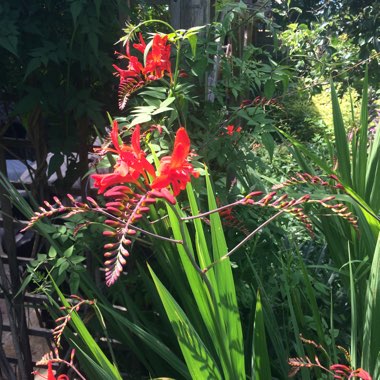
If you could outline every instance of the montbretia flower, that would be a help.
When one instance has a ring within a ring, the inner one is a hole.
[[[48,368],[47,376],[40,373],[41,372],[36,371],[32,374],[38,375],[38,376],[47,380],[69,380],[69,378],[67,375],[63,374],[62,374],[57,377],[54,375],[52,367],[52,362],[50,359],[47,364]]]
[[[120,78],[119,89],[119,108],[123,110],[131,94],[150,82],[161,78],[166,74],[172,77],[170,57],[171,51],[171,45],[167,44],[168,36],[164,35],[156,34],[153,38],[151,49],[149,51],[146,56],[145,65],[142,64],[137,57],[130,54],[129,41],[126,46],[126,55],[119,54],[119,59],[127,59],[129,63],[126,71],[115,65],[112,66],[116,69],[115,75]],[[141,43],[134,44],[133,47],[144,55],[147,45],[140,32],[139,38]]]
[[[341,364],[335,364],[330,366],[330,370],[334,372],[334,378],[342,378],[343,375],[345,378],[349,376],[352,371],[352,370],[349,366]]]
[[[132,135],[131,141],[131,145],[120,144],[118,139],[119,133],[117,121],[114,121],[111,134],[111,138],[114,148],[108,148],[105,150],[118,155],[114,169],[112,173],[102,174],[93,174],[92,177],[95,180],[94,187],[98,189],[98,193],[101,194],[105,192],[110,186],[117,185],[121,185],[127,183],[136,183],[141,175],[147,182],[147,173],[153,177],[155,177],[155,171],[153,166],[149,163],[145,157],[145,153],[140,146],[140,127],[138,124]]]
[[[159,175],[151,184],[151,188],[157,190],[165,188],[171,184],[174,196],[177,196],[180,192],[186,188],[186,184],[190,181],[190,176],[197,178],[199,177],[199,173],[195,171],[192,165],[188,160],[188,157],[190,153],[190,140],[186,131],[182,126],[177,131],[174,144],[173,154],[170,156],[163,157],[160,162]]]
[[[226,129],[226,134],[231,136],[235,134],[233,133],[240,133],[242,129],[239,125],[239,127],[236,127],[232,125],[228,125],[225,129]]]
[[[366,371],[361,368],[354,370],[350,367],[346,365],[338,364],[333,364],[335,365],[331,365],[329,369],[334,372],[334,378],[342,380],[343,379],[357,379],[368,380],[372,380],[372,378],[367,371]]]
[[[152,47],[148,53],[146,57],[146,62],[145,66],[142,71],[148,80],[154,80],[162,78],[166,72],[171,77],[171,64],[170,60],[171,46],[167,44],[168,36],[166,35],[155,34],[153,38]],[[139,38],[141,43],[132,45],[144,55],[147,46],[140,32]]]

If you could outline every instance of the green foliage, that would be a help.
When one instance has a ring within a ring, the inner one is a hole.
[[[291,133],[302,141],[311,141],[314,135],[322,132],[324,128],[323,119],[319,109],[314,102],[314,96],[312,99],[309,93],[303,89],[303,84],[298,88],[292,88],[287,95],[283,97],[281,109],[277,110],[276,115],[282,129]]]
[[[377,130],[377,137],[368,144],[368,98],[367,94],[368,86],[368,75],[366,74],[363,87],[360,127],[357,133],[354,133],[351,143],[348,141],[347,134],[336,93],[332,84],[332,98],[335,142],[333,154],[337,161],[337,168],[336,172],[323,161],[313,154],[304,146],[293,141],[296,150],[326,173],[337,175],[346,189],[347,195],[343,195],[341,199],[348,198],[358,213],[361,236],[339,220],[334,220],[330,218],[322,218],[320,227],[326,238],[329,249],[329,253],[335,265],[344,270],[342,279],[350,289],[352,336],[351,353],[354,368],[360,363],[359,358],[361,353],[361,362],[367,364],[366,370],[373,374],[376,368],[374,364],[378,357],[380,347],[376,347],[370,352],[366,350],[363,340],[364,336],[368,336],[369,325],[364,323],[366,316],[367,302],[373,302],[361,296],[367,292],[370,269],[376,259],[376,242],[380,228],[380,223],[377,216],[380,208],[378,199],[370,196],[376,191],[374,186],[379,180],[376,169],[380,162],[367,159],[379,153],[379,130]]]
[[[292,62],[296,70],[306,77],[306,84],[308,85],[327,78],[331,75],[338,76],[341,82],[349,78],[345,70],[356,62],[358,58],[358,47],[349,40],[346,34],[342,34],[330,35],[329,30],[335,21],[330,21],[321,23],[303,24],[294,23],[288,25],[286,30],[279,35],[282,42],[281,46],[287,56],[288,60]]]
[[[287,88],[290,72],[285,66],[279,65],[272,60],[269,54],[262,49],[253,46],[249,46],[243,50],[242,57],[228,56],[222,57],[221,66],[221,71],[223,80],[218,81],[215,91],[216,98],[221,104],[225,104],[225,98],[227,93],[227,102],[230,97],[236,100],[250,99],[262,94],[267,98],[273,98],[278,93],[284,92]]]
[[[346,91],[340,96],[338,100],[342,114],[344,124],[347,132],[354,130],[357,126],[359,122],[360,103],[358,94],[356,90],[351,88]],[[332,131],[333,129],[333,118],[331,106],[330,95],[330,87],[326,85],[327,86],[323,86],[322,91],[318,94],[314,94],[312,97],[312,102],[324,124],[328,128]],[[355,120],[352,119],[353,115],[355,115]]]
[[[48,167],[49,174],[56,173],[61,177],[58,163],[67,160],[68,174],[56,182],[61,189],[70,188],[77,178],[72,178],[74,173],[84,175],[85,169],[71,153],[86,150],[94,132],[90,125],[95,124],[100,130],[104,128],[105,120],[103,116],[105,109],[114,109],[114,100],[107,95],[113,84],[111,65],[114,59],[112,46],[119,35],[123,14],[127,13],[127,7],[122,2],[116,1],[108,2],[100,0],[95,1],[81,0],[50,1],[36,0],[29,2],[5,0],[0,7],[0,64],[2,68],[0,75],[0,95],[3,108],[7,113],[3,115],[6,128],[16,119],[20,120],[27,131],[27,135],[41,160],[45,161],[44,151],[55,153]],[[44,179],[37,178],[41,183]]]
[[[346,0],[335,2],[318,2],[307,0],[292,0],[285,2],[275,2],[273,9],[276,16],[276,22],[282,25],[283,31],[280,37],[283,43],[282,48],[288,52],[290,59],[311,84],[324,78],[333,75],[336,82],[340,82],[345,86],[349,84],[360,90],[361,70],[355,70],[355,64],[361,60],[369,60],[371,82],[377,85],[379,81],[378,69],[379,65],[378,53],[379,49],[379,20],[377,16],[379,5],[377,1],[355,0]]]

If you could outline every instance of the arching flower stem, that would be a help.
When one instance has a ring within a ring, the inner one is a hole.
[[[247,199],[248,198],[244,198],[234,202],[227,205],[222,206],[212,210],[196,215],[185,217],[181,217],[181,220],[184,221],[189,221],[200,218],[203,218],[212,214],[217,213],[224,210],[234,207],[238,205],[243,205],[246,203]]]
[[[178,240],[169,238],[153,233],[135,225],[129,225],[128,229],[132,229],[142,233],[153,237],[158,239],[170,242],[174,244],[182,244],[183,242],[182,240]],[[121,219],[99,207],[100,208],[95,208],[89,209],[100,213],[109,218],[122,224],[126,223],[125,222],[125,221]]]
[[[218,260],[213,262],[208,266],[206,268],[202,269],[202,273],[206,273],[217,264],[227,259],[228,258],[237,250],[261,230],[275,219],[285,212],[285,210],[281,210],[268,219],[253,231],[240,242],[233,248]]]

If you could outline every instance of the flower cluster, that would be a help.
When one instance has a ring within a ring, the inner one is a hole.
[[[236,133],[240,133],[242,130],[243,129],[239,126],[240,127],[236,127],[233,125],[227,125],[229,126],[225,127],[226,132],[225,133],[230,136],[232,136]]]
[[[263,107],[271,105],[278,105],[278,103],[276,99],[274,98],[268,99],[265,97],[258,96],[252,100],[250,99],[243,100],[240,105],[240,109],[241,108],[256,106],[263,106]]]
[[[63,374],[62,374],[57,377],[55,377],[52,366],[52,362],[50,359],[47,363],[48,368],[47,375],[48,376],[43,375],[37,371],[35,372],[34,373],[34,374],[47,380],[69,380],[69,378],[67,375]]]
[[[295,376],[301,368],[318,368],[332,375],[334,379],[343,380],[356,379],[369,380],[373,380],[370,374],[362,368],[354,369],[349,365],[339,364],[333,364],[329,366],[324,366],[320,361],[316,354],[313,362],[307,355],[303,358],[298,357],[289,359],[288,364],[292,367],[288,375],[289,378]],[[326,350],[322,345],[318,344],[312,340],[304,339],[301,334],[300,338],[303,343],[310,345],[323,352],[328,357]],[[346,359],[350,364],[351,358],[347,350],[340,346],[337,346],[338,349],[343,352]]]
[[[93,174],[94,187],[110,201],[106,203],[106,210],[108,217],[104,223],[109,226],[109,230],[104,231],[104,235],[113,239],[105,247],[106,284],[110,286],[118,279],[129,255],[129,248],[136,234],[136,228],[134,224],[142,218],[145,213],[149,212],[149,206],[155,203],[157,199],[164,199],[172,204],[176,203],[175,197],[186,188],[187,183],[191,180],[191,176],[198,178],[199,174],[189,161],[190,151],[190,140],[185,129],[181,127],[176,133],[172,155],[161,158],[157,173],[153,165],[147,160],[145,152],[141,148],[140,141],[141,137],[139,124],[133,131],[130,146],[119,141],[119,129],[117,121],[114,121],[111,133],[112,148],[103,149],[103,154],[112,153],[116,155],[116,162],[111,173],[103,174]],[[95,207],[100,209],[95,201],[88,199]],[[172,194],[168,188],[172,188]]]
[[[97,174],[91,175],[95,182],[94,187],[98,189],[98,193],[101,194],[105,193],[106,189],[113,185],[125,183],[135,183],[141,175],[147,180],[147,173],[152,176],[155,176],[155,171],[153,166],[146,159],[144,151],[141,150],[140,143],[140,127],[138,124],[132,135],[131,145],[119,144],[119,133],[117,121],[114,121],[111,134],[111,138],[114,148],[104,150],[117,154],[117,160],[112,173],[104,174]]]
[[[98,189],[98,194],[103,194],[107,197],[114,197],[116,192],[126,194],[133,194],[132,189],[124,184],[134,184],[141,188],[142,185],[147,190],[156,190],[160,191],[171,185],[175,196],[185,189],[186,185],[190,180],[191,175],[197,178],[199,174],[188,160],[190,153],[190,140],[186,131],[183,127],[179,128],[176,134],[172,156],[166,156],[161,159],[157,176],[153,166],[146,158],[145,152],[141,149],[140,142],[140,127],[138,124],[132,134],[131,145],[127,145],[123,143],[119,144],[119,130],[117,121],[114,121],[111,133],[111,140],[114,148],[108,148],[103,151],[105,153],[110,152],[116,154],[116,163],[113,168],[113,172],[105,174],[93,174],[94,183],[94,187]],[[151,184],[149,178],[153,179]]]
[[[127,69],[123,69],[116,65],[112,65],[116,70],[115,75],[120,78],[119,89],[119,108],[124,109],[131,94],[145,85],[150,82],[161,78],[166,74],[172,77],[171,68],[171,64],[170,60],[171,48],[170,44],[167,44],[168,37],[165,35],[155,34],[153,38],[152,45],[146,56],[145,65],[139,61],[138,57],[131,55],[129,42],[127,42],[126,49],[126,55],[118,53],[120,59],[127,59],[129,63]],[[134,44],[133,47],[143,54],[146,54],[147,45],[140,33],[139,37],[140,43]]]
[[[372,378],[367,371],[366,371],[361,368],[356,369],[356,370],[346,365],[339,364],[335,364],[330,366],[330,370],[333,371],[335,380],[336,379],[342,380],[345,379],[353,379],[372,380]]]
[[[40,378],[48,380],[69,380],[69,376],[65,374],[61,374],[56,377],[53,370],[53,363],[59,364],[63,364],[66,366],[71,368],[76,374],[79,379],[85,380],[84,376],[77,369],[74,364],[74,360],[75,350],[73,349],[70,356],[70,361],[65,360],[60,357],[59,352],[56,347],[54,350],[44,355],[36,364],[38,366],[47,366],[47,375],[43,374],[38,371],[31,372],[33,375],[37,375]]]

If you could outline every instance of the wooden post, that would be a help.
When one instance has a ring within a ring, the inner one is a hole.
[[[210,0],[170,0],[171,24],[176,29],[187,29],[194,26],[199,26],[204,25],[210,23],[210,18],[211,4]]]
[[[21,292],[17,297],[13,296],[19,291],[21,285],[18,264],[12,214],[12,205],[3,188],[0,188],[0,192],[1,212],[3,220],[4,240],[4,246],[8,259],[10,275],[10,285],[8,288],[6,273],[1,264],[0,282],[4,292],[7,292],[9,297],[8,311],[10,322],[14,322],[14,331],[12,331],[12,336],[15,347],[15,350],[18,354],[18,367],[21,380],[28,380],[33,378],[31,373],[33,370],[31,353],[24,306],[23,303],[23,295]],[[3,145],[0,142],[0,171],[7,176],[6,162]],[[2,253],[2,247],[0,247],[0,253]]]

